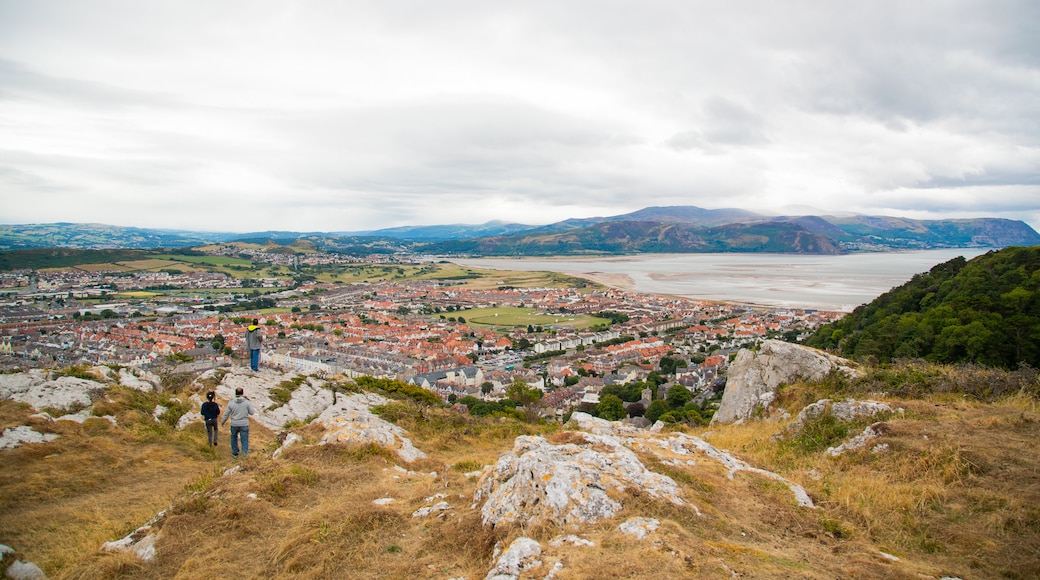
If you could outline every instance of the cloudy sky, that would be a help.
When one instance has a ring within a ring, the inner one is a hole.
[[[835,1],[523,0],[306,1],[298,0],[0,0],[0,222],[11,224],[70,221],[146,227],[226,231],[355,231],[402,225],[480,223],[495,219],[533,224],[634,211],[646,206],[685,205],[795,213],[870,213],[927,219],[990,216],[1022,219],[1040,230],[1040,2],[991,0]]]

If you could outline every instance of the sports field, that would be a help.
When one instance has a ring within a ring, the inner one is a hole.
[[[458,311],[455,316],[465,318],[466,323],[474,327],[490,327],[496,330],[506,330],[520,326],[541,326],[545,328],[585,328],[602,324],[609,324],[609,320],[589,315],[572,315],[556,313],[545,313],[532,308],[507,307],[481,308]]]

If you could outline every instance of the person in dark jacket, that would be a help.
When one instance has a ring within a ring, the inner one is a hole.
[[[261,333],[258,319],[253,319],[252,324],[248,326],[245,335],[245,339],[246,347],[249,351],[250,355],[250,369],[256,372],[258,369],[262,339],[262,333]]]
[[[204,419],[207,431],[207,444],[216,446],[218,442],[218,422],[221,410],[219,405],[214,401],[215,393],[211,391],[206,394],[207,401],[202,404],[201,409],[201,414]]]

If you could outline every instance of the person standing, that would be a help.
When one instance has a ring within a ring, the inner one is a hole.
[[[250,354],[250,368],[254,371],[258,371],[258,369],[262,339],[262,333],[261,333],[258,319],[253,318],[251,325],[248,326],[245,335],[245,342]]]
[[[211,391],[206,394],[207,401],[201,405],[201,413],[205,422],[207,433],[207,444],[216,446],[218,442],[218,421],[220,417],[220,408],[218,404],[214,402],[215,393]]]
[[[255,410],[251,402],[245,397],[243,388],[238,387],[235,392],[236,398],[228,404],[221,423],[225,425],[230,417],[231,422],[230,435],[231,452],[233,457],[238,457],[241,443],[241,452],[243,456],[248,456],[249,436],[249,416],[254,415]]]

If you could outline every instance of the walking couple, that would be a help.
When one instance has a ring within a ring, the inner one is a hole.
[[[238,457],[240,451],[243,456],[248,456],[249,442],[249,416],[256,414],[254,406],[244,395],[244,390],[240,387],[235,390],[236,398],[229,403],[219,424],[226,424],[230,418],[231,423],[230,438],[231,452],[233,457]],[[207,443],[216,447],[218,441],[217,426],[217,421],[220,416],[220,406],[214,402],[215,392],[207,392],[207,402],[203,403],[201,413],[204,417],[207,431]]]

